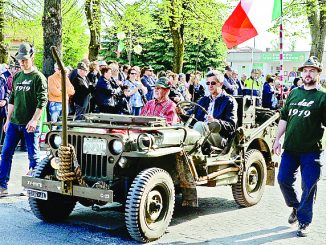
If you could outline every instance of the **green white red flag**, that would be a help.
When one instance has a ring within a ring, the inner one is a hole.
[[[233,12],[223,25],[222,30],[222,35],[225,42],[228,48],[231,48],[244,42],[254,37],[272,27],[272,21],[280,17],[282,10],[282,0],[241,0]]]

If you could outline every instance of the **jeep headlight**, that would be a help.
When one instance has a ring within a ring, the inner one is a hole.
[[[116,154],[117,155],[122,153],[123,149],[123,145],[122,141],[118,140],[114,140],[112,141],[111,142],[111,146],[113,147],[111,147],[113,154]]]
[[[59,148],[60,144],[62,143],[62,139],[60,135],[55,135],[53,141],[55,147],[58,148]]]

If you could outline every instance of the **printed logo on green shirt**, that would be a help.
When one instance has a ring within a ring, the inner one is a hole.
[[[19,83],[17,83],[16,90],[19,91],[27,92],[28,91],[31,89],[31,84],[32,80],[26,80],[25,78],[25,80]]]
[[[303,116],[305,118],[310,116],[311,112],[310,110],[304,110],[294,109],[290,109],[288,115],[291,116]],[[297,105],[303,107],[311,107],[314,102],[315,101],[306,101],[306,99],[303,99],[303,100],[297,103],[290,103],[291,106],[293,106]]]

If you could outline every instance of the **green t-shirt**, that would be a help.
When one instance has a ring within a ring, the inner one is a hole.
[[[22,71],[15,74],[13,78],[13,84],[12,91],[10,96],[9,103],[14,105],[14,110],[11,118],[11,122],[20,125],[26,125],[32,118],[37,108],[41,109],[45,107],[47,103],[48,99],[47,86],[47,81],[45,77],[41,72],[37,71],[33,71],[27,74]]]
[[[306,152],[319,151],[321,148],[321,139],[323,135],[323,130],[322,125],[326,126],[326,93],[316,89],[310,90],[306,90],[300,87],[292,90],[288,98],[284,107],[281,111],[281,119],[287,121],[287,124],[283,148],[288,151],[301,152]]]

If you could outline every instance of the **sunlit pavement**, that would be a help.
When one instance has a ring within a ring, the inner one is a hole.
[[[173,218],[166,234],[154,244],[240,244],[325,244],[326,238],[326,213],[325,209],[326,197],[326,175],[324,175],[319,183],[317,197],[314,210],[314,218],[311,228],[311,232],[308,238],[299,238],[295,237],[296,226],[292,226],[287,223],[287,218],[291,210],[285,205],[278,186],[267,187],[260,203],[250,208],[239,208],[233,199],[230,187],[220,187],[212,188],[202,187],[198,188],[200,208],[194,209],[188,209],[180,207],[180,198],[178,197]],[[124,226],[124,214],[115,211],[105,212],[96,212],[78,205],[67,222],[59,224],[47,224],[38,220],[32,213],[28,205],[27,197],[12,196],[7,198],[0,198],[0,205],[1,223],[6,224],[0,226],[0,232],[5,235],[2,244],[108,244],[133,244]],[[15,152],[9,190],[9,194],[18,194],[22,192],[21,181],[21,176],[27,172],[28,166],[27,153]],[[19,238],[20,233],[24,240]],[[35,238],[36,233],[41,234]],[[46,156],[44,151],[41,156]]]

